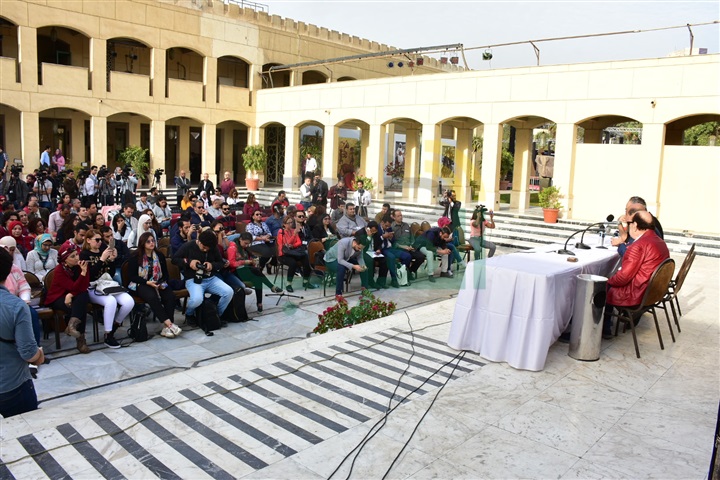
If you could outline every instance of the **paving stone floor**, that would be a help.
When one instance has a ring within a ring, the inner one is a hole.
[[[44,401],[41,410],[1,421],[0,478],[348,478],[478,478],[707,478],[720,393],[719,259],[697,257],[681,295],[681,333],[661,351],[652,322],[645,319],[638,328],[642,359],[636,359],[630,334],[603,343],[602,357],[596,362],[578,362],[567,356],[567,344],[553,344],[543,372],[518,371],[502,363],[489,363],[476,354],[456,352],[445,345],[454,306],[453,285],[459,278],[412,290],[413,296],[387,290],[387,295],[401,295],[407,308],[387,318],[324,335],[305,337],[328,302],[306,298],[298,307],[267,309],[260,321],[231,326],[208,338],[196,330],[174,340],[159,338],[118,350],[101,349],[85,356],[62,353],[41,371],[36,385]],[[236,341],[248,346],[239,352]]]

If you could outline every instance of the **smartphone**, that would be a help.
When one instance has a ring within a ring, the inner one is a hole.
[[[114,250],[115,248],[115,240],[113,236],[109,241],[108,248]]]
[[[160,287],[164,289],[168,287],[168,286],[167,282],[164,282],[160,284]]]

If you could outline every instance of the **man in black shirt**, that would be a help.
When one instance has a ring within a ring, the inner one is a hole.
[[[216,276],[224,268],[225,263],[217,247],[217,238],[211,230],[201,232],[196,241],[189,241],[184,244],[173,254],[172,261],[182,270],[185,280],[185,286],[190,295],[187,305],[186,314],[188,323],[195,323],[195,310],[205,299],[206,292],[219,296],[218,307],[218,314],[221,316],[233,298],[234,293],[233,289]]]

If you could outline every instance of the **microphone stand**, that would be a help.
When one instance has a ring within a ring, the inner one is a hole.
[[[570,250],[567,249],[567,246],[570,239],[571,239],[577,234],[585,231],[585,229],[574,231],[566,241],[563,249],[557,251],[558,254],[568,255],[573,256],[575,256],[575,253]]]
[[[605,222],[599,222],[589,226],[584,230],[583,231],[580,242],[576,244],[576,248],[585,249],[591,249],[591,247],[583,243],[584,237],[584,233],[585,233],[592,228],[596,226],[605,226]]]

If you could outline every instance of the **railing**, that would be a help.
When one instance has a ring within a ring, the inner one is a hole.
[[[88,88],[89,82],[89,69],[86,67],[82,67],[42,63],[40,73],[42,82],[39,88],[39,93],[46,93],[63,94],[77,96],[92,96],[92,91]]]
[[[269,6],[267,5],[249,1],[239,0],[224,0],[224,4],[233,4],[237,5],[241,8],[250,8],[256,10],[254,11],[259,11],[269,13]]]
[[[172,100],[175,104],[191,106],[204,106],[203,95],[203,84],[200,82],[174,79],[170,78],[168,81],[168,98]]]
[[[110,88],[108,92],[108,98],[124,100],[149,100],[150,94],[149,86],[150,82],[149,76],[145,75],[126,73],[124,72],[110,71]]]

